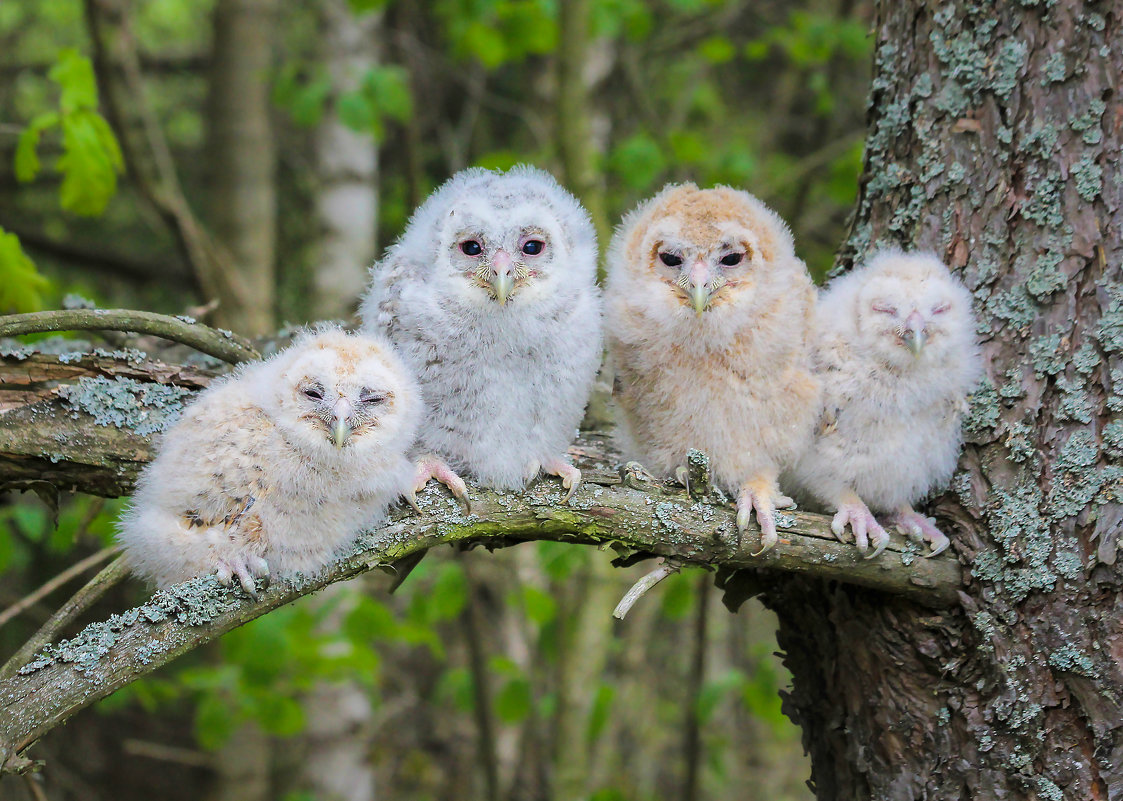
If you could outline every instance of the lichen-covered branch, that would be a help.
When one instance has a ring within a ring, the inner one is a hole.
[[[759,557],[749,555],[759,546],[754,534],[739,544],[732,507],[693,500],[684,492],[656,486],[643,490],[624,485],[614,471],[587,467],[587,480],[568,506],[561,505],[562,492],[553,480],[545,480],[521,494],[471,490],[474,513],[466,517],[457,503],[432,485],[418,500],[423,513],[398,512],[386,527],[361,537],[355,549],[321,575],[277,581],[254,602],[239,590],[223,588],[211,577],[203,577],[158,593],[147,604],[90,626],[73,639],[48,648],[11,678],[0,683],[0,762],[17,756],[37,739],[81,709],[190,650],[285,603],[425,549],[444,544],[508,545],[528,540],[549,540],[611,547],[624,553],[647,552],[694,564],[782,570],[868,586],[937,606],[953,603],[961,580],[959,563],[949,558],[921,559],[914,549],[897,539],[879,559],[864,561],[854,547],[835,541],[823,516],[800,513],[783,514],[780,545]]]
[[[0,338],[34,333],[82,330],[111,330],[154,335],[187,345],[199,351],[233,364],[260,358],[259,354],[250,342],[228,331],[212,328],[187,318],[174,317],[150,312],[133,310],[72,309],[3,316],[0,320]]]

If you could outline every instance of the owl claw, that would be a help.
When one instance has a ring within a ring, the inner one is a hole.
[[[411,488],[408,492],[404,493],[403,497],[408,506],[410,506],[413,511],[418,514],[423,514],[417,502],[416,492],[417,491]]]
[[[901,507],[893,520],[900,531],[915,541],[925,543],[930,546],[929,552],[922,555],[926,558],[934,557],[945,551],[950,546],[950,541],[946,535],[936,527],[931,519],[913,510],[911,506]]]
[[[427,456],[417,462],[414,487],[414,495],[425,487],[430,478],[434,478],[446,486],[463,507],[466,515],[472,515],[471,501],[468,496],[466,484],[461,477],[442,460],[434,456]]]
[[[215,575],[220,584],[227,587],[232,586],[235,576],[245,593],[255,600],[259,599],[255,579],[263,579],[263,588],[268,587],[270,573],[267,562],[259,556],[240,557],[236,556],[219,562]]]
[[[851,541],[846,535],[847,525],[852,530],[854,543],[865,559],[871,559],[880,555],[889,544],[889,535],[874,517],[866,505],[859,499],[841,502],[831,524],[831,530],[839,541],[845,543]],[[872,542],[873,550],[869,550]]]
[[[775,508],[769,493],[761,491],[754,491],[746,487],[742,491],[737,503],[737,525],[739,536],[742,536],[747,529],[753,513],[755,512],[760,531],[761,548],[755,552],[750,552],[751,556],[756,557],[773,548],[778,542],[775,518]]]
[[[562,487],[568,491],[561,503],[567,504],[576,492],[581,482],[582,474],[579,469],[559,457],[555,457],[546,461],[541,468],[548,474],[558,476],[562,479]]]

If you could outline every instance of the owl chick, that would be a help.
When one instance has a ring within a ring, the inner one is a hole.
[[[467,473],[486,486],[502,489],[520,489],[541,470],[561,478],[569,500],[580,481],[580,473],[564,456],[582,416],[601,356],[601,299],[595,282],[597,249],[593,224],[579,202],[545,172],[522,165],[505,173],[481,169],[463,170],[432,194],[414,215],[400,240],[373,270],[371,285],[360,309],[364,330],[388,334],[418,377],[427,407],[419,434],[419,456],[415,486],[418,491],[434,476],[467,504],[465,485],[459,474]]]
[[[363,527],[379,521],[392,501],[409,491],[414,470],[406,455],[416,433],[421,404],[418,388],[388,343],[332,329],[300,337],[292,347],[267,360],[245,366],[201,393],[164,437],[157,457],[143,471],[131,505],[121,523],[119,538],[136,573],[161,587],[212,571],[228,586],[235,576],[248,594],[255,595],[255,578],[268,578],[270,572],[316,571]]]
[[[912,506],[934,486],[951,478],[962,442],[960,425],[968,394],[979,380],[981,368],[970,295],[934,254],[885,250],[874,256],[868,264],[832,282],[817,304],[814,364],[824,384],[824,413],[816,435],[790,473],[797,487],[837,511],[831,528],[840,539],[849,525],[858,548],[871,559],[885,549],[889,537],[869,508],[890,513],[901,531],[930,545],[929,557],[946,549],[949,539]]]
[[[808,336],[815,289],[803,263],[795,256],[792,238],[784,222],[755,196],[726,187],[703,189],[689,184],[668,186],[624,218],[609,250],[607,329],[616,373],[616,396],[622,412],[623,443],[649,467],[668,475],[685,464],[690,448],[708,453],[715,482],[737,498],[739,531],[745,530],[754,510],[761,529],[762,552],[776,544],[775,507],[791,502],[779,494],[778,477],[809,441],[818,410],[819,384],[810,367]]]

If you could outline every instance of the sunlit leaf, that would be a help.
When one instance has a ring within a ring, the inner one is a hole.
[[[41,293],[48,288],[49,282],[45,277],[39,274],[33,262],[24,252],[17,236],[0,228],[0,313],[27,312],[40,310],[43,306]]]

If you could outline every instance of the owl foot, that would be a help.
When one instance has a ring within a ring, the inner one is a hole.
[[[417,461],[415,479],[412,496],[407,497],[407,502],[416,509],[416,493],[423,489],[430,478],[434,478],[447,487],[455,498],[463,505],[465,514],[472,514],[471,503],[467,493],[466,483],[442,460],[434,456],[426,456]]]
[[[773,548],[778,542],[775,517],[775,502],[781,498],[774,487],[762,482],[748,482],[743,486],[737,501],[737,525],[739,536],[742,536],[747,529],[754,511],[761,530],[760,535],[761,549],[750,556],[758,556]]]
[[[894,518],[894,522],[898,529],[915,541],[927,543],[930,547],[930,551],[922,556],[928,558],[938,555],[949,547],[950,541],[934,524],[933,519],[916,512],[911,506],[907,505],[899,509]]]
[[[569,491],[561,503],[568,503],[576,491],[581,482],[582,474],[580,470],[560,457],[554,457],[543,463],[542,468],[545,473],[560,477],[562,481],[562,487]]]
[[[854,542],[865,559],[873,559],[883,552],[889,543],[889,535],[878,522],[864,503],[854,495],[853,498],[838,504],[838,510],[831,523],[832,532],[840,542],[849,542],[844,533],[848,525],[852,531]],[[868,553],[871,542],[875,548]]]
[[[264,582],[263,587],[267,587],[269,582],[269,570],[267,562],[259,556],[244,556],[238,555],[219,561],[215,576],[221,585],[228,587],[232,586],[234,576],[238,579],[240,585],[247,595],[256,600],[258,596],[255,580],[261,578]]]

